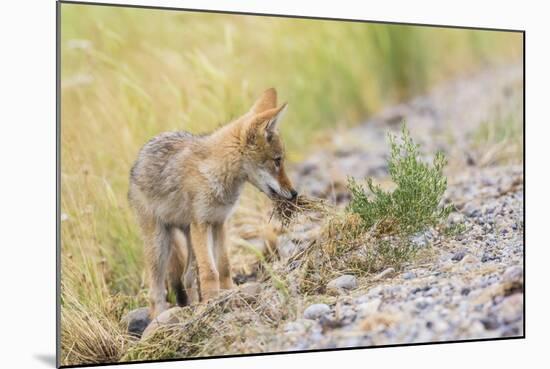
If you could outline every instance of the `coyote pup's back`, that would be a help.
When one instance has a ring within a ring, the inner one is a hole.
[[[140,151],[137,159],[130,172],[130,181],[129,198],[133,207],[169,223],[180,225],[190,223],[189,214],[185,210],[189,197],[182,187],[182,176],[192,176],[192,173],[184,173],[187,166],[185,160],[192,151],[200,155],[201,146],[196,143],[202,138],[187,132],[165,132],[155,137],[146,143]]]

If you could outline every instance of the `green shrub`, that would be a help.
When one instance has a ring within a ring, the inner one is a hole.
[[[365,229],[374,230],[378,233],[389,234],[410,235],[437,224],[448,216],[453,206],[440,207],[442,197],[447,187],[447,180],[443,173],[443,169],[447,162],[443,153],[437,152],[431,164],[422,161],[419,145],[414,143],[404,123],[401,140],[390,134],[391,154],[388,165],[390,176],[397,187],[391,192],[386,192],[379,186],[374,184],[370,177],[367,182],[368,192],[366,188],[350,177],[348,185],[352,197],[347,210],[360,216]]]
[[[391,154],[388,164],[390,176],[397,187],[391,192],[385,192],[380,186],[374,185],[371,178],[367,183],[368,190],[351,177],[348,186],[352,196],[351,200],[345,211],[336,213],[328,217],[322,229],[319,240],[305,252],[302,273],[301,292],[307,294],[324,293],[326,284],[334,277],[344,274],[353,274],[361,277],[392,267],[396,270],[420,257],[425,259],[431,257],[431,251],[428,247],[419,256],[419,247],[411,240],[411,236],[431,226],[435,226],[445,220],[453,207],[440,205],[444,193],[447,187],[447,181],[442,171],[447,162],[443,153],[437,153],[431,164],[423,162],[418,145],[414,143],[405,125],[403,125],[401,140],[390,134]]]

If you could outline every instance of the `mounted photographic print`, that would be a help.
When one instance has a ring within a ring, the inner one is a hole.
[[[58,366],[74,366],[300,352],[524,337],[524,31],[519,31],[147,7],[63,2],[58,2],[58,288]]]

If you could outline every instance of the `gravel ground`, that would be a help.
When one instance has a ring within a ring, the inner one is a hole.
[[[345,190],[346,176],[351,175],[357,178],[373,177],[383,183],[387,176],[386,160],[388,153],[386,134],[388,127],[396,133],[404,119],[412,135],[425,152],[444,151],[449,158],[447,199],[453,202],[459,210],[449,217],[449,225],[462,224],[463,232],[443,242],[431,232],[418,235],[415,240],[420,247],[431,244],[436,253],[435,260],[428,265],[412,266],[396,274],[394,270],[387,270],[370,280],[367,288],[362,290],[360,280],[356,292],[351,287],[332,305],[318,304],[306,308],[302,318],[286,324],[282,329],[288,340],[283,348],[293,350],[471,339],[523,335],[523,251],[524,247],[523,200],[523,168],[521,163],[514,165],[496,165],[471,147],[472,138],[480,124],[498,115],[521,114],[522,78],[521,65],[492,71],[445,85],[407,103],[389,108],[364,124],[345,132],[338,132],[332,136],[332,148],[315,153],[296,168],[295,176],[302,192],[344,205],[350,197]]]

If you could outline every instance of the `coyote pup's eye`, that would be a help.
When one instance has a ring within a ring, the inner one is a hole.
[[[279,168],[281,164],[281,159],[282,158],[278,157],[273,159],[276,167]]]

